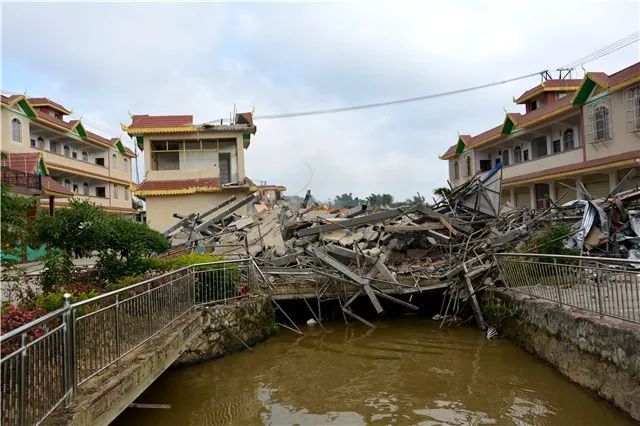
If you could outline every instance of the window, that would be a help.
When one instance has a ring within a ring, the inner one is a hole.
[[[38,137],[36,143],[37,141],[37,148],[40,149],[44,149],[45,147],[45,141],[42,137]]]
[[[118,199],[119,197],[119,189],[118,185],[114,184],[113,185],[113,199]]]
[[[460,176],[459,175],[459,167],[458,162],[457,160],[453,162],[453,167],[454,177],[453,175],[454,180],[458,180]]]
[[[82,154],[82,160],[84,161],[88,161],[89,159],[88,153],[85,151],[83,151]]]
[[[69,157],[70,157],[71,153],[71,151],[68,145],[65,145],[63,149],[64,156]]]
[[[546,156],[548,152],[547,147],[547,140],[546,136],[539,136],[541,137],[534,138],[531,143],[533,158],[538,158]]]
[[[101,166],[105,166],[105,159],[103,158],[95,158],[95,164]]]
[[[117,156],[118,155],[114,154],[112,156],[112,167],[113,169],[117,169]]]
[[[106,196],[106,188],[103,186],[99,187],[96,187],[96,197],[100,197],[105,198]]]
[[[491,165],[491,160],[489,159],[487,160],[480,160],[480,171],[482,171],[482,172],[491,170],[492,166]]]
[[[612,138],[611,137],[610,97],[602,100],[586,105],[584,109],[585,121],[585,132],[588,143],[592,143],[601,142]]]
[[[467,176],[471,176],[472,175],[471,158],[472,157],[468,156],[466,158],[466,168]]]
[[[572,149],[575,145],[574,140],[574,130],[569,128],[564,131],[563,136],[563,142],[564,150]]]
[[[79,188],[77,184],[73,184],[73,191],[74,193],[78,193],[78,190]]]
[[[65,179],[64,183],[64,187],[68,190],[72,190],[72,186],[70,181],[67,179]]]
[[[77,159],[78,157],[77,153],[78,152],[74,151],[72,153],[72,158]]]
[[[561,152],[561,140],[559,139],[552,141],[552,151],[553,153],[557,153]]]
[[[34,139],[30,139],[30,145],[32,148],[36,148],[36,140]]]
[[[126,172],[128,172],[128,160],[129,159],[125,158],[123,160],[123,170]]]
[[[529,159],[529,151],[530,150],[526,149],[524,150],[523,151],[523,161],[528,161]]]
[[[87,182],[83,183],[83,194],[88,196],[89,194],[90,196],[89,190],[89,186]]]
[[[14,117],[11,121],[11,130],[12,140],[13,142],[22,143],[22,124],[20,120]]]
[[[509,152],[508,150],[504,150],[502,153],[502,158],[503,164],[504,166],[508,166],[510,162],[509,156]]]
[[[219,140],[206,140],[202,141],[198,140],[178,141],[151,141],[151,158],[152,162],[151,167],[152,170],[213,170],[218,162],[219,164],[218,150],[227,155],[229,159],[229,172],[230,180],[235,171],[236,145],[235,140],[225,139]]]
[[[514,164],[518,164],[522,162],[522,151],[520,147],[515,147],[514,150]]]
[[[125,200],[129,200],[130,196],[129,191],[129,189],[125,187],[124,192],[124,198]]]
[[[635,132],[640,131],[640,84],[636,84],[636,85],[624,91],[625,109],[626,128],[627,132]]]
[[[51,141],[50,140],[49,149],[50,151],[57,154],[58,152],[58,146],[57,142]]]

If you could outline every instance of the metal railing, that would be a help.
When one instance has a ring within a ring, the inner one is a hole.
[[[70,303],[69,295],[65,295],[65,307],[2,335],[0,339],[1,409],[1,425],[39,424],[60,405],[71,400],[76,389],[92,377],[106,369],[198,305],[229,302],[259,290],[255,280],[257,267],[253,259],[238,259],[189,266],[77,303]]]
[[[522,253],[500,253],[495,256],[502,280],[508,288],[531,296],[556,302],[560,304],[597,313],[602,317],[608,316],[640,324],[640,261],[634,260],[577,256]]]

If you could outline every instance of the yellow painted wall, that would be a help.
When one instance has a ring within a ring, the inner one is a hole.
[[[185,195],[163,196],[146,196],[147,223],[152,228],[161,231],[165,230],[179,221],[179,219],[173,217],[174,213],[185,215],[203,212],[211,208],[234,195],[239,199],[250,194],[249,190],[230,190],[218,193],[200,193]],[[251,204],[240,209],[236,213],[246,215],[252,208]]]

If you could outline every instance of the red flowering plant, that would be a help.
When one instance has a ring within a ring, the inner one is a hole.
[[[0,333],[4,334],[21,326],[29,323],[46,314],[45,310],[41,308],[30,308],[22,306],[18,307],[12,304],[9,304],[3,307],[0,322]],[[2,344],[1,353],[5,355],[17,349],[20,344],[20,336]],[[45,325],[30,328],[27,333],[28,339],[32,340],[42,336],[45,332]]]

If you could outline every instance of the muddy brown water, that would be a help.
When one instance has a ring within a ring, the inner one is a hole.
[[[441,329],[432,320],[416,317],[405,317],[377,323],[380,327],[372,329],[357,325],[346,327],[340,323],[329,324],[325,335],[319,328],[305,329],[306,336],[299,336],[285,330],[254,348],[254,352],[247,351],[204,363],[165,372],[136,402],[171,405],[170,409],[127,409],[114,423],[118,425],[360,425],[368,424],[425,425],[535,424],[546,425],[625,425],[633,422],[594,394],[572,383],[552,368],[507,340],[487,341],[482,332],[472,328]]]

